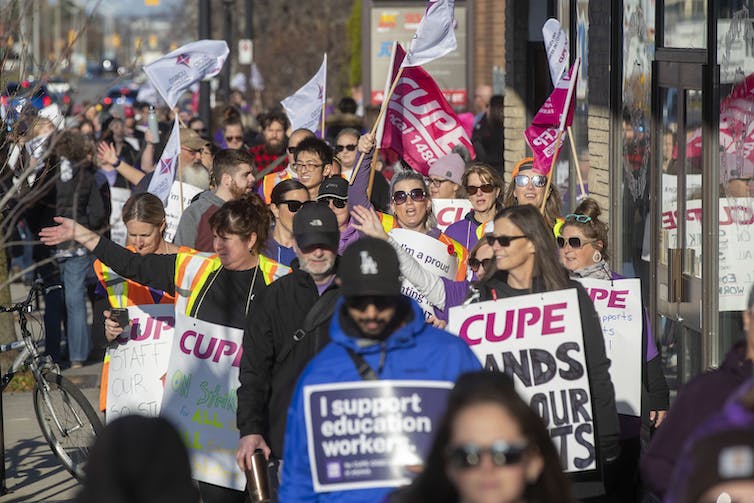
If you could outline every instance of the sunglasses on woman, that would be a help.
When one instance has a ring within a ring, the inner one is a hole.
[[[303,202],[294,200],[286,200],[275,204],[279,206],[284,204],[287,205],[288,211],[292,213],[298,212],[305,203],[310,201]]]
[[[469,196],[474,196],[480,189],[484,193],[490,193],[494,191],[496,187],[492,184],[487,183],[480,186],[468,185],[465,187],[466,191]]]
[[[489,454],[494,465],[498,467],[519,463],[522,459],[527,446],[523,443],[511,444],[504,441],[496,441],[491,446],[486,448],[471,444],[466,444],[461,446],[451,447],[447,452],[447,459],[450,465],[459,469],[468,469],[477,467],[481,464],[483,456]]]
[[[349,144],[347,145],[336,145],[333,150],[337,153],[343,152],[341,151],[345,150],[351,152],[355,151],[357,147],[357,144]]]
[[[243,141],[243,137],[241,136],[225,136],[226,142],[239,142]]]
[[[497,236],[490,234],[485,236],[486,241],[489,246],[493,246],[496,241],[501,247],[509,247],[512,241],[522,238],[528,237],[524,235],[515,236],[511,236],[503,235]]]
[[[332,203],[334,207],[340,209],[345,208],[347,204],[346,200],[334,197],[321,197],[317,199],[327,204]]]
[[[531,176],[522,174],[519,174],[514,177],[515,184],[519,187],[525,187],[531,182],[533,186],[538,188],[545,187],[547,182],[547,176],[543,175],[535,175]]]
[[[594,240],[582,242],[580,237],[571,237],[567,239],[559,235],[556,240],[557,240],[557,244],[559,248],[564,248],[568,244],[571,248],[575,249],[579,249],[583,246],[594,243]]]
[[[489,265],[492,260],[491,256],[490,258],[482,259],[481,260],[474,258],[469,258],[468,262],[469,266],[474,273],[478,272],[479,268],[482,267],[486,270],[488,269]]]
[[[415,202],[421,202],[425,201],[426,197],[426,193],[422,188],[418,188],[407,191],[397,191],[392,195],[392,199],[395,204],[399,205],[405,203],[409,197]]]

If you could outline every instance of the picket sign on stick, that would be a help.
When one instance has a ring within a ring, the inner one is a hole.
[[[401,66],[398,71],[396,77],[393,81],[389,90],[382,102],[378,116],[369,133],[370,136],[375,136],[379,125],[383,119],[384,115],[386,112],[388,104],[397,84],[399,81],[403,72],[403,66]],[[355,179],[362,162],[365,154],[361,152],[351,177],[350,183],[352,184]],[[372,172],[374,169],[374,162],[372,165]],[[371,178],[372,182],[373,178]]]
[[[572,126],[568,126],[567,131],[570,142],[571,150],[574,162],[576,169],[577,176],[581,191],[582,198],[587,196],[587,195],[579,164],[578,156],[572,130]]]

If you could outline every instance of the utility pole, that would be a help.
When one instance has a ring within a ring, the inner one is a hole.
[[[200,81],[199,115],[204,123],[208,127],[208,131],[213,131],[213,126],[210,122],[211,117],[210,110],[210,82]],[[199,34],[199,39],[211,39],[211,15],[210,0],[199,0],[199,24],[198,28]]]
[[[245,12],[246,16],[245,29],[245,38],[251,41],[253,49],[253,39],[254,35],[253,24],[253,0],[245,0]],[[254,91],[252,88],[252,75],[254,62],[253,59],[253,51],[252,54],[252,60],[248,68],[247,75],[246,75],[248,84],[247,89],[246,98],[249,105],[251,107],[254,97]]]
[[[224,37],[230,49],[230,51],[223,70],[223,92],[226,105],[230,103],[230,87],[232,60],[233,55],[235,51],[233,41],[233,21],[232,12],[235,0],[223,0],[224,8]]]

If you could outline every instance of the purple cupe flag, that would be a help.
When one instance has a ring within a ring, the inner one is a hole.
[[[153,194],[161,199],[165,205],[166,204],[175,176],[176,169],[178,166],[181,146],[179,133],[180,127],[177,114],[176,115],[173,128],[160,158],[156,166],[148,187],[148,192]]]
[[[220,72],[229,53],[229,49],[226,42],[222,40],[201,40],[187,44],[144,66],[144,71],[155,88],[163,98],[170,108],[174,107],[181,95],[194,83],[214,76]]]
[[[455,35],[454,0],[430,0],[428,4],[424,15],[413,38],[410,42],[408,52],[402,64],[403,67],[411,67],[422,66],[451,52],[457,48],[457,43]]]
[[[570,71],[559,80],[553,91],[534,117],[531,125],[524,132],[526,140],[533,152],[535,160],[534,164],[537,171],[543,174],[548,174],[556,151],[556,143],[559,133],[572,124],[574,108],[573,93],[581,60],[577,59]]]

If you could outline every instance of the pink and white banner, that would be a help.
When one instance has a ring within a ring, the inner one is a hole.
[[[556,151],[556,144],[559,133],[572,124],[574,110],[572,96],[578,76],[578,71],[581,60],[577,59],[570,71],[559,80],[551,94],[534,117],[531,124],[524,132],[526,140],[534,154],[536,170],[544,174],[548,174]]]
[[[424,175],[428,174],[429,167],[440,158],[450,153],[453,147],[460,144],[468,149],[472,157],[476,156],[469,137],[455,113],[430,75],[420,67],[405,67],[390,99],[385,116],[384,130],[381,141],[382,148],[391,149],[397,153],[414,169]],[[397,45],[392,75],[394,79],[405,56],[405,51]]]

